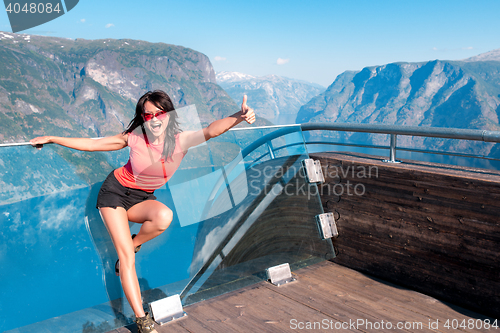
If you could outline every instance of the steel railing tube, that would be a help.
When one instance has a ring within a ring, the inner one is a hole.
[[[490,131],[470,129],[444,128],[435,127],[390,125],[380,124],[362,124],[340,123],[306,123],[301,125],[302,131],[321,130],[331,130],[336,131],[359,132],[385,134],[391,134],[412,136],[435,137],[453,139],[473,140],[477,141],[496,142],[500,142],[500,131]]]
[[[395,134],[391,134],[390,137],[390,158],[389,162],[394,163],[396,162],[396,151],[397,135]]]

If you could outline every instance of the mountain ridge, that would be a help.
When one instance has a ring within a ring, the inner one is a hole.
[[[298,111],[296,123],[313,122],[377,123],[417,126],[482,129],[487,130],[500,130],[500,61],[456,61],[434,60],[429,62],[410,63],[400,62],[377,66],[367,67],[357,72],[345,72],[339,75],[325,92],[313,98]],[[492,145],[482,145],[472,142],[467,143],[457,142],[444,144],[436,139],[403,137],[397,142],[406,145],[412,145],[422,149],[439,147],[452,151],[463,151],[488,155],[496,151]],[[370,135],[364,143],[384,144],[387,138],[375,135]],[[346,133],[335,134],[338,139],[341,135],[344,140],[361,136]]]
[[[216,74],[216,79],[219,85],[237,102],[240,95],[247,94],[252,103],[252,107],[259,110],[259,115],[276,124],[293,123],[295,119],[296,114],[302,105],[324,90],[325,88],[318,85],[299,80],[279,76],[274,74],[259,77],[237,72],[220,72]]]
[[[217,116],[228,115],[237,107],[215,82],[215,73],[207,57],[189,49],[167,44],[154,44],[141,41],[104,39],[100,40],[72,40],[60,38],[10,34],[3,32],[0,44],[1,56],[5,65],[0,76],[0,112],[13,119],[12,109],[16,106],[21,107],[24,115],[35,113],[41,114],[49,108],[56,109],[60,108],[77,123],[99,136],[120,132],[133,114],[135,101],[146,91],[155,88],[167,91],[177,107],[196,103],[205,122],[212,120]],[[226,103],[217,105],[213,98],[204,99],[198,90],[221,98],[216,101]],[[25,126],[24,140],[36,133],[28,130],[29,126]],[[101,112],[101,117],[95,112],[97,108]],[[6,137],[0,137],[4,142]],[[104,124],[98,120],[105,120]],[[19,136],[14,139],[18,142]]]
[[[462,61],[466,62],[485,61],[500,61],[500,48],[491,51],[480,54],[479,55],[468,58],[461,60]]]

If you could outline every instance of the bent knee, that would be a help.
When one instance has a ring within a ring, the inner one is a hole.
[[[158,212],[155,221],[155,225],[157,226],[160,231],[165,231],[169,226],[172,221],[173,217],[173,211],[168,208],[166,208],[159,211]]]

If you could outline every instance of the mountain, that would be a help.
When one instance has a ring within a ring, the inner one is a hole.
[[[231,83],[249,80],[251,80],[257,78],[251,75],[250,75],[237,72],[227,72],[223,71],[216,74],[216,79],[218,83],[219,84],[228,85]]]
[[[22,142],[39,135],[52,135],[76,137],[98,137],[117,134],[123,131],[133,116],[137,99],[148,90],[161,89],[169,94],[177,108],[194,104],[204,125],[238,111],[239,107],[216,82],[215,73],[208,57],[194,50],[179,46],[125,39],[77,40],[0,32],[0,131],[0,143]],[[0,163],[4,171],[0,176],[0,198],[12,200],[49,193],[56,188],[70,188],[86,186],[100,180],[127,157],[125,149],[118,154],[89,153],[72,151],[48,144],[40,153],[30,147],[0,148]],[[54,165],[59,174],[57,179],[53,179],[37,170],[37,165]],[[256,121],[257,126],[270,123],[261,118]],[[74,179],[75,172],[80,179]]]
[[[307,102],[313,97],[324,91],[324,88],[316,84],[306,82],[273,75],[258,77],[235,72],[220,72],[216,74],[217,83],[237,102],[241,102],[241,95],[247,94],[250,106],[259,111],[261,116],[276,124],[283,124],[294,123],[296,115],[301,106]]]
[[[462,60],[468,62],[481,61],[500,61],[500,49],[496,49],[476,56],[470,58]]]
[[[464,61],[445,61],[437,60],[419,63],[394,63],[381,66],[368,67],[358,72],[343,72],[324,92],[301,107],[296,119],[296,123],[315,122],[334,122],[357,123],[388,124],[493,130],[500,130],[499,120],[500,116],[500,63],[498,59],[499,49],[486,54],[471,58]],[[404,144],[419,148],[437,148],[485,154],[498,151],[492,144],[466,143],[455,140],[425,139],[400,136],[397,144]],[[366,142],[380,144],[387,141],[387,136],[371,135],[363,139],[361,134],[331,133],[328,135],[345,139],[357,139]]]
[[[83,134],[102,136],[117,133],[127,125],[134,111],[137,99],[147,90],[162,89],[168,93],[177,107],[195,104],[204,122],[234,113],[237,106],[216,83],[214,70],[206,56],[191,49],[167,44],[130,40],[76,40],[4,33],[0,33],[0,57],[2,64],[0,71],[0,112],[3,118],[0,140],[4,142],[20,141],[39,134],[62,134],[66,135]],[[31,127],[31,123],[40,123],[42,128]]]

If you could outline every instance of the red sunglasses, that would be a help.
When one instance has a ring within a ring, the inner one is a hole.
[[[152,114],[153,113],[143,113],[142,115],[145,121],[149,121],[153,119],[153,118],[157,118],[159,120],[163,120],[165,119],[168,112],[169,111],[161,110],[156,113]]]

